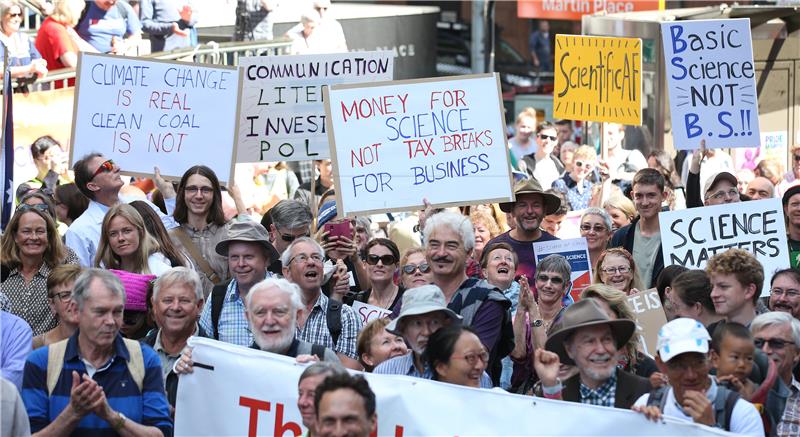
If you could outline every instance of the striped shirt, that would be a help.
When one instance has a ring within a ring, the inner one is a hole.
[[[419,372],[414,364],[413,351],[404,355],[392,358],[381,363],[373,370],[373,374],[391,374],[409,376],[432,380],[433,378],[433,372],[429,367],[425,366],[422,373]],[[481,377],[480,388],[493,388],[492,380],[485,371]]]
[[[361,320],[350,306],[341,304],[341,323],[342,329],[336,345],[334,345],[326,320],[326,311],[329,299],[321,292],[302,328],[298,326],[296,335],[297,339],[327,347],[337,352],[348,356],[354,359],[358,359],[356,344],[358,334],[362,328]]]
[[[596,389],[592,389],[580,382],[580,387],[581,403],[609,407],[614,407],[617,382],[617,371],[616,368],[610,378]]]
[[[108,363],[97,370],[91,377],[103,388],[108,402],[112,409],[125,415],[129,420],[147,426],[158,427],[165,436],[172,435],[173,426],[162,380],[161,363],[156,353],[149,346],[141,345],[145,372],[141,393],[128,370],[127,363],[130,357],[121,335],[117,334],[114,344],[114,353]],[[48,395],[47,386],[48,346],[33,351],[26,362],[23,382],[22,397],[29,416],[32,434],[38,432],[54,421],[69,403],[72,383],[72,371],[77,371],[80,375],[87,374],[86,366],[81,358],[77,342],[79,332],[75,332],[67,341],[62,370],[52,395]],[[117,435],[108,423],[92,412],[83,417],[71,435],[78,436],[96,436]]]

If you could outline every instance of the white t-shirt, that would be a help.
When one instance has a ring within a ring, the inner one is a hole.
[[[730,431],[738,434],[756,437],[765,437],[763,423],[759,414],[755,407],[750,403],[740,398],[734,406],[730,420]],[[689,422],[693,422],[692,417],[686,414],[678,404],[675,398],[673,389],[669,388],[666,401],[664,407],[663,415],[684,420]],[[707,396],[712,403],[716,396],[717,388],[716,383],[712,381],[712,385],[707,392]],[[634,406],[646,406],[650,393],[641,396],[635,403]]]
[[[543,159],[538,161],[537,161],[533,172],[533,176],[545,190],[551,188],[554,181],[558,179],[560,175],[554,161],[548,156]]]

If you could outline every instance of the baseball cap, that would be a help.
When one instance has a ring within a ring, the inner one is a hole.
[[[706,180],[703,191],[704,197],[705,198],[709,191],[719,182],[725,180],[731,183],[735,188],[738,184],[738,179],[731,173],[726,171],[722,171],[714,174]]]
[[[706,329],[701,323],[696,320],[688,318],[679,318],[671,321],[662,326],[658,333],[657,346],[658,353],[662,361],[666,362],[678,355],[689,352],[695,352],[705,354],[709,352],[709,343],[711,339]]]
[[[782,199],[782,203],[785,207],[787,205],[790,199],[790,198],[799,193],[800,193],[800,185],[794,185],[789,188],[786,191],[783,195]]]

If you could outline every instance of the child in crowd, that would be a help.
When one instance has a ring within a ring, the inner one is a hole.
[[[712,337],[712,347],[711,356],[712,364],[716,371],[716,377],[717,383],[737,391],[745,400],[750,400],[758,388],[755,383],[749,380],[748,376],[752,371],[755,349],[752,335],[746,327],[737,322],[720,323]]]

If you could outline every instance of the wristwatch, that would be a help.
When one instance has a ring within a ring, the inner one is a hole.
[[[532,326],[535,327],[540,327],[544,325],[544,321],[541,319],[537,319],[532,321]]]
[[[117,414],[117,418],[113,420],[112,427],[115,431],[120,431],[125,425],[126,420],[128,419],[126,417],[123,413],[119,412]]]

